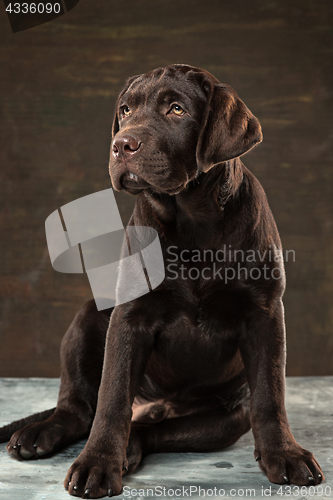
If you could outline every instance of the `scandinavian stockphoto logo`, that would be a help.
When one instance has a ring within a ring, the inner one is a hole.
[[[5,7],[11,26],[13,33],[21,31],[35,27],[53,20],[63,15],[67,12],[75,7],[79,2],[79,0],[24,0],[14,1],[4,0]]]
[[[98,310],[106,309],[132,300],[146,294],[158,286],[164,279],[165,273],[162,250],[157,232],[153,228],[141,226],[131,226],[124,229],[112,189],[106,189],[71,202],[50,214],[45,223],[47,244],[53,268],[57,271],[65,273],[87,273],[89,281]]]

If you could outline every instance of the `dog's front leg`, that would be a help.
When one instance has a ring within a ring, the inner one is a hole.
[[[125,318],[125,313],[128,309],[129,303],[114,309],[108,331],[105,349],[103,371],[98,397],[97,409],[89,438],[84,449],[72,466],[69,470],[64,485],[70,494],[84,498],[95,498],[116,495],[121,492],[122,484],[122,474],[127,465],[126,460],[126,449],[128,442],[130,430],[132,411],[131,407],[140,381],[143,375],[153,344],[153,332],[137,318],[136,324]]]
[[[245,330],[240,345],[243,360],[251,392],[250,419],[255,441],[255,457],[263,471],[271,482],[279,484],[313,485],[318,484],[324,479],[321,468],[312,453],[302,448],[295,440],[290,429],[285,408],[285,363],[286,359],[285,340],[284,313],[281,299],[269,310],[255,312]]]

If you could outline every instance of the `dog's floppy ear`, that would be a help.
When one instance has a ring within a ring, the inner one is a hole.
[[[258,120],[251,112],[230,86],[221,83],[214,78],[215,82],[207,78],[204,84],[204,88],[207,93],[207,103],[203,118],[201,131],[200,132],[196,151],[197,163],[201,171],[206,172],[217,163],[223,162],[241,156],[262,140],[262,133],[260,124]]]
[[[133,82],[141,76],[142,75],[137,75],[128,79],[124,87],[121,91],[119,95],[116,103],[114,117],[112,127],[112,140],[116,134],[119,130],[118,112],[119,102],[122,97],[124,94],[129,88]]]

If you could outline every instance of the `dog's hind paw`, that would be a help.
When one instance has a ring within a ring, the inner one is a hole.
[[[62,438],[61,429],[46,425],[43,423],[37,423],[33,424],[30,424],[19,431],[15,432],[7,445],[7,450],[12,457],[20,460],[24,460],[34,458],[38,458],[51,453],[59,447],[58,445]]]
[[[45,421],[29,424],[13,434],[7,446],[7,450],[12,457],[21,460],[31,459],[33,458],[37,459],[50,454],[78,440],[86,435],[90,428],[85,427],[77,417],[67,412],[63,413],[58,412]]]

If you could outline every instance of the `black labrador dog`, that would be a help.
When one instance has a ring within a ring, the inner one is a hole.
[[[156,452],[203,452],[221,449],[232,444],[252,427],[255,443],[254,457],[271,482],[279,484],[317,485],[325,478],[314,456],[295,441],[289,426],[284,402],[286,346],[282,297],[285,286],[281,244],[276,226],[262,187],[238,158],[262,140],[261,125],[234,91],[205,70],[185,65],[172,65],[129,79],[118,100],[113,126],[110,171],[113,188],[138,195],[129,225],[153,227],[158,233],[164,256],[166,275],[164,281],[150,293],[110,310],[98,311],[93,301],[86,304],[77,314],[63,340],[61,348],[61,383],[57,407],[7,426],[0,431],[2,441],[11,438],[7,447],[10,454],[19,459],[41,457],[89,435],[85,448],[71,467],[65,480],[65,487],[71,495],[86,498],[118,495],[122,488],[122,476],[134,470],[146,454]]]

